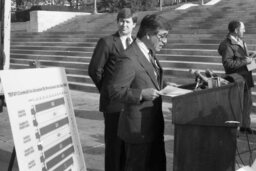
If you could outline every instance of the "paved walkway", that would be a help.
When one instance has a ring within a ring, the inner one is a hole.
[[[104,171],[104,127],[102,114],[98,110],[98,102],[99,94],[93,93],[88,93],[76,91],[71,91],[72,100],[76,115],[78,128],[81,140],[81,142],[85,158],[85,162],[88,169],[88,171]],[[9,122],[8,115],[5,108],[4,112],[0,113],[0,171],[6,171],[13,146],[13,142]],[[167,165],[168,171],[172,171],[173,159],[173,142],[174,138],[173,133],[173,125],[171,122],[171,115],[168,108],[171,108],[171,103],[164,102],[163,106],[165,121],[165,138],[167,161]],[[239,135],[238,139],[239,153],[241,157],[245,163],[244,164],[248,163],[250,156],[248,150],[247,137],[243,135]],[[256,141],[254,136],[249,136],[250,146],[252,150],[256,150]],[[252,115],[252,125],[256,128],[256,115]],[[252,160],[256,156],[254,152],[251,156]],[[238,157],[237,158],[237,162],[242,163]],[[19,170],[16,167],[13,171]]]

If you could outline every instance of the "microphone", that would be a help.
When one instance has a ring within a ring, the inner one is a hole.
[[[206,69],[205,74],[207,77],[214,78],[218,78],[219,83],[220,85],[218,86],[223,85],[225,85],[230,84],[228,83],[230,82],[225,79],[221,77],[220,77],[215,73],[211,70],[210,69]]]
[[[200,71],[191,69],[188,71],[193,75],[194,75],[198,78],[199,78],[203,81],[207,83],[208,83],[208,78],[200,73]]]
[[[217,77],[219,76],[211,70],[210,69],[206,69],[205,71],[205,75],[210,78]]]
[[[230,84],[229,83],[229,81],[228,81],[223,78],[219,76],[211,70],[210,69],[206,69],[205,71],[205,75],[208,77],[213,78],[218,78],[219,84],[219,86],[224,85]]]
[[[190,74],[192,74],[196,76],[196,78],[197,86],[195,87],[199,87],[203,89],[208,88],[220,87],[220,86],[229,84],[229,81],[221,77],[220,77],[215,73],[212,70],[208,69],[205,70],[205,75],[203,75],[200,71],[192,69],[189,70]]]

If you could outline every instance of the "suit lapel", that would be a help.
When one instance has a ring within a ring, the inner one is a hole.
[[[124,51],[124,47],[123,46],[118,32],[117,32],[113,35],[114,47],[119,54],[120,54]]]
[[[145,70],[151,79],[157,89],[160,90],[160,86],[157,80],[155,75],[153,66],[152,65],[146,58],[137,45],[137,43],[134,43],[130,46],[133,46],[135,50],[135,54],[137,57],[138,61],[140,64]]]

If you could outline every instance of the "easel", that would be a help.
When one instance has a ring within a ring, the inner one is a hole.
[[[12,170],[14,163],[16,155],[15,147],[14,146],[12,152],[11,156],[8,167],[8,171],[12,171]]]

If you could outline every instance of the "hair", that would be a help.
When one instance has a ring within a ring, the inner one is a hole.
[[[239,28],[241,26],[241,22],[242,21],[235,20],[231,21],[228,25],[228,29],[230,33],[234,33],[235,31],[235,29]]]
[[[133,22],[136,23],[137,21],[137,16],[134,16],[134,15],[133,11],[129,8],[124,8],[120,10],[117,15],[117,21],[118,23],[119,19],[131,18],[132,17]]]
[[[160,29],[169,30],[171,30],[171,27],[167,20],[163,17],[159,15],[153,14],[151,15],[146,15],[142,20],[140,24],[140,27],[138,32],[137,35],[138,38],[141,38],[148,34],[153,35],[157,34]]]

